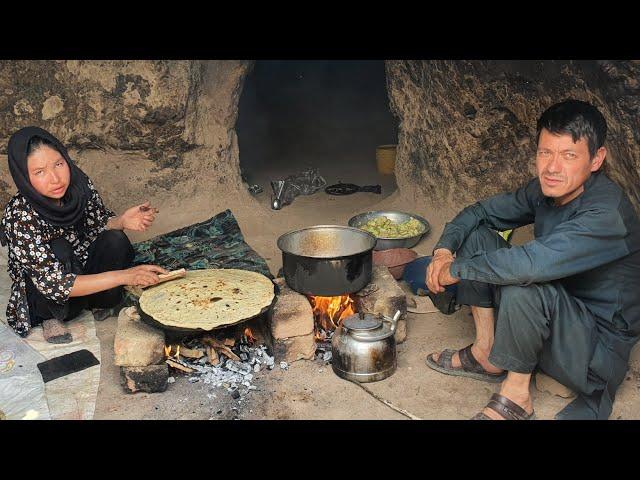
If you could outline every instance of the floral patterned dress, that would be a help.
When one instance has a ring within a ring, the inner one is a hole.
[[[8,272],[13,282],[6,314],[9,325],[21,336],[26,336],[31,328],[31,324],[26,289],[25,275],[29,275],[37,289],[47,298],[61,305],[68,301],[70,292],[77,275],[72,273],[64,273],[62,264],[55,258],[49,244],[51,240],[62,237],[71,243],[76,257],[85,265],[89,247],[101,232],[105,230],[107,221],[116,214],[105,207],[101,197],[90,180],[89,187],[92,193],[87,205],[82,227],[57,227],[50,224],[36,212],[22,194],[18,193],[9,202],[5,208],[1,223],[8,241]]]

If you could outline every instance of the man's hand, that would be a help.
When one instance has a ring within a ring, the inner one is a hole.
[[[445,286],[454,284],[459,282],[459,279],[450,275],[450,265],[454,260],[453,253],[446,249],[439,249],[434,252],[432,260],[428,267],[426,275],[426,283],[429,290],[434,293],[440,293],[445,291]]]
[[[121,271],[122,277],[121,285],[132,286],[146,287],[148,286],[157,284],[159,280],[158,274],[167,274],[168,271],[156,265],[139,265],[141,266],[132,267]]]
[[[152,224],[155,219],[155,215],[160,211],[150,205],[148,201],[142,204],[132,207],[125,211],[120,217],[120,223],[123,229],[126,229],[136,231],[146,231]]]

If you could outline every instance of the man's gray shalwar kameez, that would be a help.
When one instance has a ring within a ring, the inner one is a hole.
[[[458,303],[496,308],[496,336],[489,360],[498,367],[521,373],[530,373],[537,367],[580,394],[567,411],[566,418],[609,418],[616,390],[625,376],[631,349],[640,337],[640,220],[625,193],[603,173],[594,173],[584,185],[584,192],[564,206],[554,206],[553,199],[543,196],[538,178],[512,193],[494,196],[466,208],[448,224],[435,248],[446,248],[457,253],[449,272],[462,280],[458,285]],[[492,231],[515,228],[534,223],[534,240],[520,246],[510,246]]]

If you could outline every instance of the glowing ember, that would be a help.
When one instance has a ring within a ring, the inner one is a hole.
[[[253,345],[255,343],[256,339],[253,335],[251,329],[247,327],[244,331],[244,335],[245,335],[249,344],[249,345]]]
[[[339,326],[343,320],[356,312],[354,302],[350,295],[344,295],[340,296],[329,297],[317,296],[309,296],[316,322],[316,327],[319,327],[326,331],[332,330]],[[315,337],[319,339],[317,331]]]

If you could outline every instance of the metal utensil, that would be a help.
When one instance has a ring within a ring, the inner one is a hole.
[[[278,238],[277,245],[282,252],[284,278],[289,287],[298,292],[311,295],[332,296],[356,292],[365,287],[371,281],[372,267],[372,252],[376,241],[374,236],[364,231],[351,227],[332,225],[318,225],[286,233]]]
[[[359,192],[368,192],[372,193],[381,194],[382,190],[380,185],[371,185],[359,186],[355,184],[349,183],[344,183],[340,182],[336,184],[325,187],[325,191],[327,194],[341,196],[346,195],[350,195]]]
[[[371,220],[385,216],[395,223],[403,223],[409,221],[412,217],[424,225],[424,230],[419,234],[411,237],[403,238],[375,237],[377,238],[375,250],[385,250],[395,248],[411,248],[418,244],[424,236],[430,232],[431,228],[427,220],[417,215],[399,211],[371,211],[356,215],[349,220],[348,225],[355,228],[360,228]]]
[[[378,381],[388,377],[394,373],[397,367],[395,331],[401,312],[397,311],[392,319],[381,315],[365,314],[355,314],[344,320],[341,326],[337,328],[332,338],[332,368],[335,373],[342,378],[362,383]]]
[[[271,181],[271,184],[274,195],[272,197],[272,209],[277,210],[282,209],[282,195],[284,188],[285,184],[285,180],[280,180],[276,181]]]

